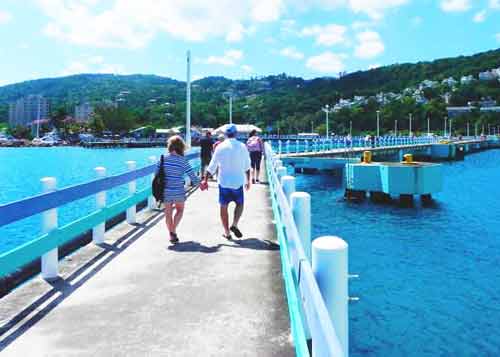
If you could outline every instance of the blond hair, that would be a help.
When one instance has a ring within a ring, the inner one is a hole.
[[[168,139],[167,145],[167,149],[170,153],[174,152],[180,156],[184,156],[184,154],[186,147],[185,143],[182,138],[178,135],[174,135]]]

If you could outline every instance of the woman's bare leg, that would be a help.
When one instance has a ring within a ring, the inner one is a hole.
[[[171,232],[176,233],[176,230],[183,216],[184,208],[184,202],[176,202],[175,204],[174,202],[175,210],[175,214],[173,219],[173,223]]]
[[[165,207],[164,209],[167,228],[169,232],[173,232],[174,225],[173,214],[173,205],[170,203],[165,203]]]

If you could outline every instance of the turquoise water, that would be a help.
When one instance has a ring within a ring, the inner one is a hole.
[[[165,151],[161,148],[131,149],[86,149],[74,147],[55,147],[51,148],[0,148],[0,204],[6,203],[35,195],[41,192],[40,178],[47,176],[53,176],[57,178],[58,189],[95,179],[94,168],[98,166],[106,167],[108,175],[115,175],[127,171],[126,161],[132,160],[137,162],[137,168],[149,165],[148,157],[154,155],[158,157]],[[0,253],[11,249],[40,235],[40,214],[0,228]],[[91,212],[95,209],[94,198],[87,198],[64,206],[58,212],[60,226]],[[127,195],[127,185],[108,191],[107,197],[108,203],[116,202]],[[146,187],[147,179],[137,180],[138,189]]]
[[[323,175],[299,175],[297,185],[298,190],[308,191],[312,196],[313,236],[338,235],[349,243],[349,271],[360,275],[360,279],[350,281],[350,295],[360,297],[360,302],[350,303],[350,355],[356,356],[500,356],[500,150],[492,150],[467,156],[464,161],[444,165],[444,191],[435,195],[436,203],[433,208],[423,208],[419,205],[411,209],[370,203],[352,204],[341,201],[343,194],[342,183],[339,177]]]

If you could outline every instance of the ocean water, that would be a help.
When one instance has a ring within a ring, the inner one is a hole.
[[[61,188],[94,180],[95,176],[94,167],[103,166],[107,168],[107,175],[116,175],[127,171],[126,161],[132,160],[137,162],[137,168],[149,165],[148,157],[154,155],[158,157],[166,150],[161,148],[127,149],[87,149],[75,147],[54,147],[50,148],[0,148],[0,205],[35,195],[41,192],[40,178],[47,176],[53,176],[57,178],[57,187]],[[41,222],[40,215],[37,215],[0,228],[0,253],[7,251],[21,244],[36,238],[41,234],[40,229]],[[64,206],[58,210],[59,226],[63,225],[92,212],[95,208],[95,198],[86,198]],[[127,184],[107,192],[107,201],[109,205],[127,196]],[[145,178],[137,180],[137,189],[145,188],[149,181]]]
[[[492,150],[466,156],[464,161],[444,164],[444,190],[435,196],[435,205],[426,209],[419,204],[412,208],[400,208],[395,205],[379,205],[369,202],[358,204],[342,202],[343,191],[341,178],[328,175],[297,175],[297,189],[312,194],[313,236],[337,235],[349,243],[349,272],[359,274],[361,278],[350,281],[350,295],[360,297],[359,302],[350,303],[350,356],[500,356],[500,150]]]

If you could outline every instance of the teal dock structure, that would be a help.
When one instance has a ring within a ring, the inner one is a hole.
[[[0,206],[0,227],[37,214],[43,214],[44,233],[39,237],[0,255],[0,279],[15,275],[28,264],[38,264],[42,279],[35,276],[3,297],[0,306],[0,346],[1,356],[78,355],[106,356],[113,355],[163,355],[176,356],[213,355],[224,356],[247,355],[347,356],[347,245],[334,238],[335,247],[320,245],[314,251],[311,239],[304,234],[308,220],[310,236],[310,213],[299,209],[301,194],[283,186],[285,173],[276,156],[267,145],[266,169],[269,185],[255,185],[247,195],[246,210],[240,227],[246,235],[242,240],[227,241],[221,238],[216,186],[212,183],[208,192],[194,191],[188,201],[180,232],[181,244],[169,246],[162,213],[152,203],[150,186],[142,189],[134,183],[141,178],[152,178],[156,164],[137,169],[131,161],[126,164],[130,171],[108,178],[103,168],[96,169],[96,181],[57,190],[56,179],[44,180],[45,192],[40,195]],[[85,197],[95,197],[96,211],[64,226],[57,225],[57,208]],[[91,234],[93,242],[66,256],[62,256],[62,246],[83,234]],[[115,203],[107,204],[105,191],[123,185],[128,186],[127,195]],[[338,276],[336,285],[343,286],[343,294],[330,294],[330,269]],[[126,215],[126,220],[110,229],[103,229],[103,223],[119,214]],[[194,166],[198,165],[198,153],[190,153],[188,158]],[[344,316],[332,318],[332,312],[340,309]],[[138,203],[148,208],[138,211]]]

